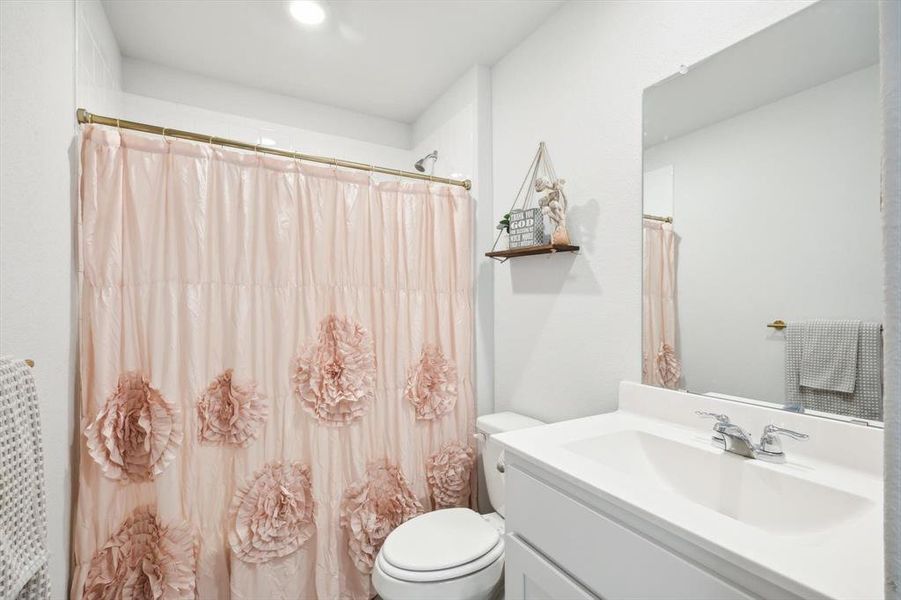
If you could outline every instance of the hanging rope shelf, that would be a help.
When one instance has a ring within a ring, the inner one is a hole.
[[[510,209],[498,226],[499,231],[492,249],[484,255],[501,262],[515,257],[578,251],[580,247],[571,243],[566,227],[566,217],[567,201],[563,188],[566,181],[557,177],[545,145],[542,141]],[[505,231],[507,235],[507,248],[497,248]],[[546,221],[554,227],[549,235],[545,233]],[[536,199],[536,194],[545,192],[544,196]]]

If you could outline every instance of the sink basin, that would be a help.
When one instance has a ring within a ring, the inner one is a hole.
[[[564,444],[565,449],[651,486],[664,488],[688,500],[746,524],[777,535],[787,535],[824,531],[859,514],[873,504],[867,498],[800,478],[748,459],[713,448],[697,447],[638,430],[625,430]]]

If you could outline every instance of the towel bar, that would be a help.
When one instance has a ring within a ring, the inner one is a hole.
[[[768,324],[767,323],[767,327],[772,328],[779,330],[785,329],[787,327],[787,323],[784,320],[778,319]],[[880,324],[880,331],[883,331],[883,326]]]

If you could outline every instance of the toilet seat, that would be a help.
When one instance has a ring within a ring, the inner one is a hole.
[[[415,582],[437,582],[467,576],[486,568],[499,560],[503,560],[504,542],[496,526],[474,511],[464,508],[454,508],[435,511],[421,515],[401,525],[389,536],[377,557],[378,566],[385,574],[400,581]]]
[[[438,582],[466,576],[487,568],[499,560],[503,560],[504,552],[504,542],[501,538],[498,543],[490,552],[475,560],[453,568],[430,571],[409,571],[397,568],[386,561],[383,555],[378,555],[377,564],[384,574],[399,580],[415,583]]]

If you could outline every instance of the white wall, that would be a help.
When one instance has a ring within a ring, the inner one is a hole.
[[[676,72],[681,64],[690,65],[811,3],[806,0],[779,2],[569,2],[492,69],[494,185],[495,216],[503,214],[511,202],[540,140],[546,141],[558,175],[567,179],[571,234],[582,253],[513,259],[495,270],[495,403],[498,410],[515,410],[544,419],[558,420],[615,409],[617,384],[621,379],[639,380],[641,347],[641,117],[642,89]]]
[[[674,229],[677,234],[677,351],[682,359],[685,388],[700,392],[715,391],[782,404],[784,397],[784,334],[764,326],[775,319],[841,318],[882,321],[882,261],[881,257],[879,75],[875,65],[645,150],[645,170],[673,164],[675,175]]]
[[[74,128],[75,50],[75,8],[72,1],[0,2],[0,171],[0,353],[35,360],[34,374],[40,401],[46,485],[51,584],[54,599],[67,596],[72,472],[72,448],[75,408],[73,396],[75,364],[73,247],[74,181],[70,167]]]
[[[476,105],[478,98],[478,81],[479,67],[474,67],[455,82],[411,125],[411,156],[417,160],[435,149],[439,149],[439,158],[435,166],[435,175],[458,178],[470,178],[475,170]]]
[[[123,92],[118,97],[119,107],[118,116],[122,118],[215,135],[247,142],[268,144],[283,149],[293,149],[304,153],[344,159],[408,170],[412,167],[409,150],[401,148],[307,130],[276,122],[211,110],[194,106]]]
[[[431,152],[435,143],[444,142],[453,146],[445,150],[436,166],[436,175],[448,176],[452,173],[471,175],[474,169],[472,152],[469,148],[475,143],[475,113],[479,95],[480,76],[488,71],[486,67],[474,66],[444,91],[411,125],[411,146],[414,154]]]
[[[81,106],[95,113],[103,115],[117,115],[119,108],[119,95],[122,85],[122,72],[121,57],[116,39],[107,19],[100,0],[76,0],[76,94]]]
[[[495,365],[495,316],[494,287],[495,261],[483,256],[496,236],[493,197],[492,129],[491,83],[490,70],[481,66],[476,68],[476,84],[474,166],[472,195],[476,204],[475,220],[474,251],[476,285],[476,377],[477,407],[479,414],[495,413],[494,387]]]
[[[411,129],[409,124],[267,92],[141,61],[125,58],[123,64],[123,90],[133,94],[203,108],[213,111],[279,123],[295,128],[378,144],[409,149],[411,142]]]

